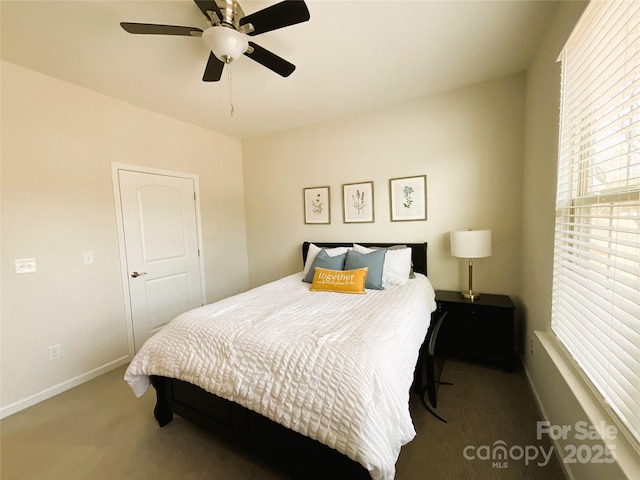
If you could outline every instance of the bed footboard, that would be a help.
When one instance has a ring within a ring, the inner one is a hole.
[[[180,380],[157,376],[151,376],[151,382],[156,391],[157,401],[153,414],[161,427],[171,422],[174,413],[230,440],[266,460],[302,478],[324,479],[329,478],[370,479],[370,474],[364,467],[333,449],[287,428],[239,405],[209,393],[199,387]]]

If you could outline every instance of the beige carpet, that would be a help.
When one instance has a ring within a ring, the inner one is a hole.
[[[134,479],[221,479],[290,479],[288,475],[178,417],[169,425],[160,429],[153,418],[154,394],[151,390],[141,399],[137,399],[122,379],[124,367],[2,420],[0,451],[0,476],[1,480]],[[416,396],[412,394],[410,407],[417,433],[416,438],[402,449],[397,465],[396,480],[431,479],[525,479],[564,480],[564,475],[555,454],[546,466],[537,466],[543,460],[541,455],[535,460],[518,459],[519,447],[549,451],[550,444],[536,439],[536,422],[539,416],[523,372],[506,373],[495,367],[448,359],[443,372],[443,379],[453,382],[455,386],[441,386],[437,412],[448,420],[447,424],[438,421],[423,408]],[[479,459],[501,440],[512,453],[499,468],[490,460]]]

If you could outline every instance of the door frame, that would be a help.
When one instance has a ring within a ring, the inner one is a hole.
[[[133,319],[131,303],[131,294],[129,286],[129,272],[127,267],[126,248],[124,233],[124,226],[121,202],[121,192],[119,178],[119,171],[129,171],[138,173],[162,175],[193,180],[195,196],[196,234],[199,253],[201,295],[203,304],[207,304],[204,265],[204,251],[202,241],[201,214],[200,203],[199,180],[197,175],[116,162],[111,163],[114,202],[118,239],[118,249],[120,264],[121,281],[129,355],[131,359],[135,354]]]

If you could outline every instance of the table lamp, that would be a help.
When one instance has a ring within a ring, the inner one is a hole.
[[[468,292],[461,292],[464,297],[472,301],[479,297],[479,293],[473,292],[473,259],[488,257],[492,255],[491,234],[491,230],[470,230],[466,231],[453,231],[450,233],[451,251],[451,256],[468,259],[469,263],[468,270]]]

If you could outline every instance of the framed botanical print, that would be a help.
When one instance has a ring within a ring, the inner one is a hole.
[[[390,209],[391,221],[404,221],[427,220],[427,196],[426,175],[410,177],[396,178],[389,180],[390,195]]]
[[[330,224],[330,187],[326,186],[323,187],[303,188],[304,204],[304,218],[305,224]]]
[[[344,223],[367,223],[374,222],[374,210],[373,181],[367,182],[343,185],[343,207]]]

